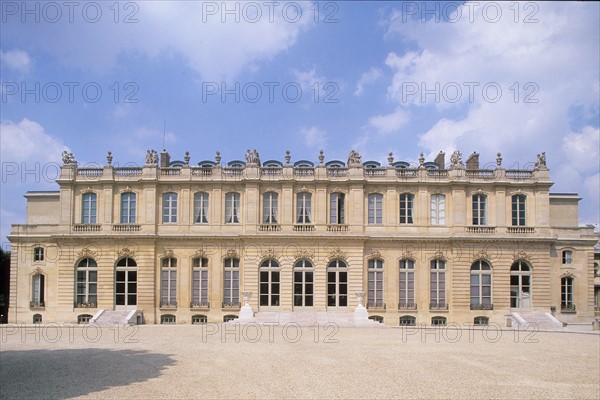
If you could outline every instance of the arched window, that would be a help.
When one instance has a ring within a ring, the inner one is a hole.
[[[489,310],[493,309],[492,298],[492,274],[491,267],[485,260],[478,260],[472,264],[470,278],[470,304],[472,310]]]
[[[483,194],[476,194],[472,196],[472,211],[473,225],[487,225],[487,196]]]
[[[121,193],[121,216],[120,220],[122,224],[135,224],[136,220],[136,194],[131,192]]]
[[[232,314],[223,316],[223,322],[229,322],[234,320],[238,318],[238,316],[236,315],[230,315]]]
[[[191,307],[209,307],[208,294],[208,259],[196,257],[197,258],[192,259],[192,298]]]
[[[312,194],[308,192],[302,192],[297,194],[297,223],[304,224],[310,224],[312,220]]]
[[[91,258],[84,258],[78,263],[76,271],[76,307],[96,307],[97,303],[97,274],[98,276],[97,264],[95,260]]]
[[[33,317],[33,321],[32,319],[33,324],[38,324],[42,323],[42,315],[40,314],[34,314]]]
[[[372,193],[368,195],[368,224],[382,224],[383,202],[383,195],[379,193]]]
[[[231,192],[230,193],[226,193],[225,198],[225,224],[236,224],[240,222],[240,193]]]
[[[195,192],[194,195],[194,223],[199,224],[204,224],[208,223],[208,208],[209,194],[205,192]]]
[[[408,315],[404,315],[406,316],[401,316],[399,320],[399,325],[402,326],[415,326],[416,324],[416,317]]]
[[[176,193],[164,193],[162,196],[163,205],[162,206],[163,214],[162,212],[163,217],[162,222],[165,223],[177,223],[177,215],[178,197]]]
[[[192,316],[192,324],[206,324],[207,322],[207,316],[205,315],[198,314]]]
[[[223,307],[234,307],[240,305],[239,296],[239,259],[235,258],[226,258],[224,261],[224,278]]]
[[[382,260],[378,259],[373,259],[368,261],[368,295],[367,308],[385,308],[384,295],[384,281],[383,277],[384,271],[384,265]]]
[[[474,318],[474,325],[481,326],[485,326],[489,325],[489,318],[484,316],[478,316]]]
[[[414,195],[410,193],[404,193],[400,195],[400,224],[413,224],[414,199]]]
[[[561,277],[561,312],[575,312],[576,310],[573,293],[574,281],[573,277],[569,276]]]
[[[279,306],[280,292],[280,270],[278,262],[273,259],[268,259],[261,262],[259,273],[259,301],[260,306]]]
[[[270,224],[278,224],[278,193],[274,192],[267,192],[263,194],[263,223]]]
[[[33,275],[32,280],[32,296],[31,307],[36,308],[45,307],[45,276],[40,273]]]
[[[415,302],[415,285],[414,287],[415,270],[414,261],[409,259],[400,259],[399,276],[399,299],[400,299],[398,307],[400,309],[417,309],[417,305]]]
[[[430,310],[443,310],[448,309],[446,301],[446,267],[445,261],[438,259],[430,261]]]
[[[330,307],[346,307],[348,304],[348,275],[346,262],[336,259],[330,262],[327,267],[327,305]]]
[[[84,193],[82,196],[82,224],[96,224],[96,199],[97,197],[95,193]]]
[[[521,260],[519,260],[512,264],[510,271],[510,282],[511,304],[511,308],[529,308],[531,305],[531,270],[528,264]]]
[[[445,200],[445,195],[441,194],[432,194],[431,197],[430,211],[431,215],[431,225],[445,225],[445,207],[446,209]]]
[[[161,296],[160,307],[177,307],[176,293],[177,281],[177,259],[172,257],[161,259]]]
[[[375,321],[379,323],[383,323],[384,321],[384,317],[376,315],[372,315],[374,316],[369,316],[368,319],[371,320]]]
[[[92,315],[88,314],[82,314],[77,316],[77,323],[80,324],[88,324],[89,322],[93,317]]]
[[[312,264],[309,260],[301,259],[294,264],[294,307],[312,307],[314,298],[314,269]]]
[[[511,205],[512,213],[512,226],[526,226],[526,196],[522,194],[512,195],[512,207]]]
[[[117,306],[132,306],[137,304],[137,263],[131,258],[122,258],[117,263],[115,274],[115,302]]]
[[[446,317],[440,316],[435,316],[431,318],[431,324],[435,326],[445,326],[446,324]]]
[[[176,324],[176,316],[171,314],[163,314],[165,315],[161,315],[161,324]]]

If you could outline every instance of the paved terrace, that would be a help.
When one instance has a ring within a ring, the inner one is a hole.
[[[3,325],[0,329],[0,399],[69,398],[212,398],[223,399],[316,398],[321,399],[380,398],[473,399],[501,398],[506,399],[600,399],[600,335],[590,332],[534,332],[487,329],[436,329],[400,328],[373,329],[337,328],[331,324],[318,327],[275,327],[253,325],[226,327],[220,324],[167,326],[163,325],[131,327],[58,326],[58,324],[22,327]]]

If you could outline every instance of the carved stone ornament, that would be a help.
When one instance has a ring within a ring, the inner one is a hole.
[[[42,274],[43,272],[42,268],[38,266],[39,267],[37,267],[33,270],[33,274],[35,275],[38,274]]]
[[[527,261],[531,261],[531,256],[527,253],[521,251],[519,252],[515,252],[513,255],[513,260],[515,261],[522,260]]]
[[[442,261],[446,261],[446,257],[445,257],[443,252],[438,250],[438,251],[435,252],[433,260],[434,259],[440,260]]]
[[[273,248],[269,248],[269,249],[263,252],[262,254],[262,258],[263,260],[268,259],[277,259],[277,254],[274,250]]]
[[[369,258],[378,259],[382,258],[381,257],[381,254],[379,250],[375,249],[372,249],[371,254]]]
[[[345,260],[348,258],[347,257],[346,253],[342,251],[338,248],[336,248],[336,249],[329,253],[328,259],[331,260],[338,259]]]
[[[485,250],[482,250],[475,254],[474,261],[483,260],[490,260],[490,256],[489,255]]]
[[[236,250],[234,249],[229,249],[226,251],[225,258],[238,258],[238,254]]]
[[[565,272],[565,273],[561,275],[561,278],[573,278],[576,276],[570,271],[569,271]]]
[[[413,251],[407,250],[403,252],[402,257],[404,259],[414,259]]]
[[[314,255],[314,253],[307,249],[301,248],[296,254],[296,260],[303,259],[313,259]]]
[[[134,258],[135,256],[135,251],[127,247],[124,247],[124,248],[117,250],[117,254],[118,258],[123,258],[125,257],[130,258]]]
[[[82,259],[83,258],[96,258],[97,253],[91,250],[87,247],[83,247],[77,254],[77,257]]]
[[[172,249],[165,248],[164,251],[164,257],[169,258],[173,257],[174,255],[174,253]]]
[[[207,254],[205,250],[203,249],[199,249],[195,251],[195,257],[201,258],[205,258]]]

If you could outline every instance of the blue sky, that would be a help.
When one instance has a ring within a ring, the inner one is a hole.
[[[581,196],[580,223],[599,223],[600,141],[599,118],[600,22],[599,3],[556,3],[356,2],[163,2],[159,1],[46,3],[5,1],[1,3],[1,145],[2,177],[0,227],[3,244],[12,224],[25,222],[25,199],[21,196],[28,190],[51,190],[62,150],[69,149],[80,163],[104,163],[107,150],[113,151],[114,164],[143,164],[146,150],[166,148],[176,160],[189,150],[193,163],[212,158],[219,149],[225,162],[242,158],[247,148],[258,148],[262,160],[283,158],[286,150],[291,150],[292,160],[307,159],[316,161],[321,148],[327,159],[346,159],[351,148],[360,152],[363,159],[385,163],[391,150],[397,160],[416,162],[421,151],[429,161],[440,151],[462,150],[464,157],[477,150],[483,165],[495,162],[497,151],[502,153],[505,168],[531,167],[538,152],[546,151],[554,192],[578,192]]]

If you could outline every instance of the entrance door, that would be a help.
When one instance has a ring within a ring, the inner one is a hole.
[[[510,277],[511,308],[522,308],[526,309],[531,307],[531,268],[524,262],[519,260],[511,266]]]
[[[132,258],[123,258],[117,264],[115,275],[115,310],[129,310],[136,309],[137,303],[137,264]]]
[[[280,272],[279,265],[276,260],[268,259],[261,263],[259,275],[259,303],[260,307],[276,307],[280,305]]]
[[[346,307],[348,304],[348,288],[347,267],[344,261],[340,260],[334,260],[329,263],[327,270],[327,307]]]
[[[313,299],[314,293],[313,289],[314,283],[314,272],[312,263],[308,260],[302,259],[296,262],[294,266],[294,287],[293,300],[294,308],[309,307],[313,307]]]

